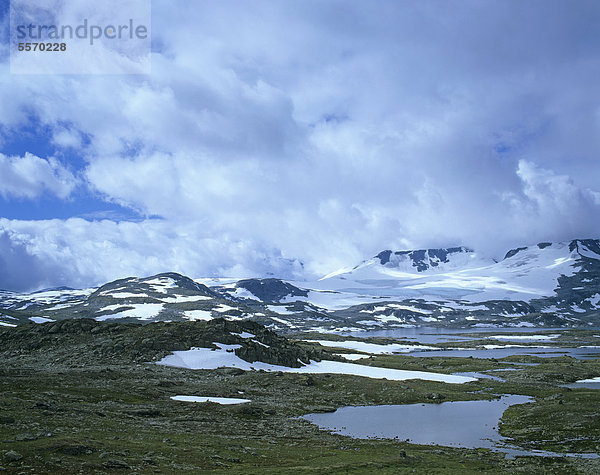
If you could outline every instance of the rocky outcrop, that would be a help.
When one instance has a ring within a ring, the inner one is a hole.
[[[99,322],[89,319],[72,319],[42,324],[30,324],[8,329],[0,329],[0,355],[44,355],[48,361],[56,360],[67,364],[71,362],[75,365],[105,360],[131,362],[155,361],[174,351],[187,350],[194,347],[216,348],[215,343],[242,346],[235,351],[239,357],[250,362],[260,361],[272,364],[300,367],[302,363],[321,359],[322,351],[301,346],[252,321],[233,321],[217,319],[206,322],[158,322],[144,325],[135,323]]]

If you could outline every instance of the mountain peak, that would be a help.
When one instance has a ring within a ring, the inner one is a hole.
[[[576,239],[571,241],[569,245],[569,250],[572,252],[577,252],[581,256],[587,258],[600,259],[600,239]]]
[[[396,251],[386,250],[381,252],[374,257],[379,260],[381,265],[392,268],[399,267],[411,267],[413,271],[422,272],[432,269],[438,268],[443,264],[448,264],[459,255],[463,256],[472,253],[472,250],[464,247],[454,247],[450,248],[427,249]]]
[[[600,259],[600,240],[596,239],[576,239],[569,242],[560,242],[556,243],[548,242],[541,242],[534,246],[528,246],[515,248],[508,251],[504,257],[505,260],[511,258],[524,251],[531,252],[537,252],[546,250],[548,248],[550,249],[565,248],[565,252],[568,245],[569,253],[576,254],[572,256],[577,259],[577,255],[583,258]]]

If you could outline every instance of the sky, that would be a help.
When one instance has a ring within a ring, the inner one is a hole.
[[[600,3],[595,0],[438,0],[265,0],[152,0],[152,73],[145,75],[24,75],[10,74],[8,1],[0,0],[0,288],[23,291],[56,286],[87,287],[124,277],[175,271],[194,277],[243,277],[272,275],[290,279],[312,279],[373,256],[382,250],[468,246],[487,256],[501,257],[513,246],[600,236]]]

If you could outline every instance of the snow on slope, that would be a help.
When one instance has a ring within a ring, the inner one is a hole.
[[[127,305],[127,309],[117,313],[104,315],[96,318],[97,321],[104,321],[109,319],[130,318],[136,318],[140,320],[150,320],[158,316],[163,309],[163,304],[133,304]],[[111,310],[115,308],[104,307],[107,309]]]
[[[534,319],[561,318],[568,322],[589,322],[600,306],[600,240],[576,240],[568,243],[546,243],[510,250],[499,263],[466,248],[433,249],[409,251],[384,251],[352,268],[341,269],[316,282],[291,282],[273,278],[225,279],[191,279],[173,272],[144,278],[126,278],[106,284],[97,289],[76,290],[61,288],[28,294],[0,291],[0,321],[6,326],[44,319],[84,318],[135,318],[147,321],[162,319],[207,320],[221,316],[231,319],[255,318],[278,329],[330,329],[424,325],[429,323],[488,322],[494,318],[497,324],[523,317]]]
[[[233,367],[248,371],[254,370],[277,371],[293,373],[303,373],[322,374],[327,373],[353,375],[378,379],[399,380],[418,379],[458,384],[474,381],[477,379],[472,377],[449,375],[430,372],[401,370],[361,365],[357,364],[324,360],[320,362],[311,361],[310,364],[297,368],[269,364],[258,361],[251,363],[240,358],[233,351],[240,345],[227,345],[215,343],[220,349],[196,348],[185,351],[176,351],[156,363],[160,365],[193,369],[214,369],[222,367]]]
[[[376,298],[399,299],[422,298],[428,300],[444,298],[465,300],[472,303],[493,300],[519,300],[528,301],[534,298],[553,295],[561,275],[573,275],[577,259],[584,257],[599,259],[599,255],[585,247],[571,251],[568,242],[527,247],[508,253],[506,258],[499,262],[479,257],[476,253],[464,249],[446,254],[446,262],[441,262],[434,266],[428,265],[421,259],[416,263],[405,253],[397,254],[386,251],[347,272],[333,273],[317,282],[303,285],[312,289],[309,299],[314,295],[319,297],[320,304],[326,307],[337,307],[336,301],[370,303]],[[431,250],[420,252],[432,263]],[[323,290],[334,290],[339,293],[324,294]],[[329,297],[330,302],[323,302],[325,294]]]

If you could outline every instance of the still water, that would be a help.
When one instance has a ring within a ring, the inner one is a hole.
[[[439,404],[423,404],[343,407],[332,413],[310,414],[302,417],[322,428],[338,434],[359,438],[395,438],[417,444],[433,444],[456,447],[475,448],[494,448],[498,442],[505,439],[498,432],[498,423],[504,411],[511,405],[532,402],[532,398],[526,396],[513,395],[490,401],[485,400],[446,402]]]
[[[374,330],[342,333],[345,335],[363,338],[376,337],[396,338],[426,345],[438,343],[458,341],[467,341],[477,339],[471,336],[464,336],[465,333],[489,333],[500,334],[508,332],[526,334],[535,334],[560,333],[561,328],[516,328],[512,327],[496,328],[461,328],[414,327],[383,330]],[[494,358],[498,359],[514,355],[530,355],[540,357],[551,357],[570,356],[577,359],[590,359],[600,357],[600,347],[571,347],[565,348],[555,347],[545,348],[544,341],[540,341],[539,345],[519,346],[515,341],[507,341],[503,348],[477,349],[448,349],[425,351],[415,351],[403,354],[410,356],[419,357],[455,357]]]
[[[590,359],[597,358],[600,352],[600,348],[587,347],[565,348],[555,347],[551,348],[547,348],[531,346],[532,347],[513,347],[489,349],[475,349],[419,351],[405,353],[405,355],[417,357],[461,357],[466,358],[470,357],[477,358],[494,358],[498,359],[514,355],[529,355],[544,358],[566,356],[570,356],[576,359]]]
[[[460,340],[464,341],[476,339],[471,336],[463,336],[463,334],[484,333],[494,333],[498,334],[505,333],[542,333],[559,331],[564,329],[556,328],[534,327],[510,327],[456,328],[431,327],[413,327],[409,328],[399,328],[383,330],[372,330],[352,332],[344,332],[339,334],[363,338],[374,337],[379,337],[405,339],[424,344],[430,344]]]
[[[534,398],[518,395],[504,395],[499,399],[490,401],[484,400],[446,402],[438,404],[386,405],[380,406],[353,406],[343,407],[332,413],[309,414],[301,417],[324,429],[342,435],[358,438],[386,438],[402,440],[415,444],[470,448],[485,448],[506,453],[509,458],[522,455],[531,455],[547,457],[563,457],[598,458],[598,454],[592,453],[559,453],[537,450],[527,450],[511,445],[509,440],[498,433],[498,425],[503,413],[509,406],[533,402]]]

